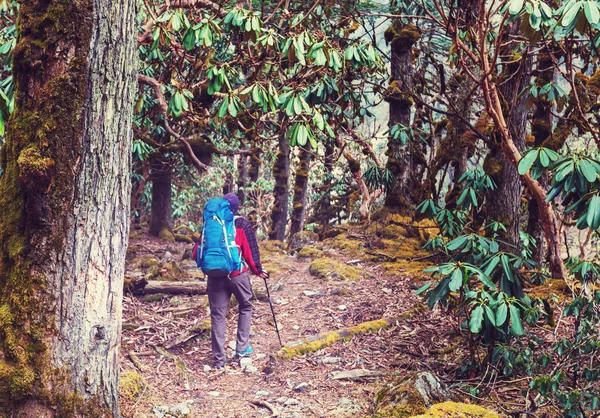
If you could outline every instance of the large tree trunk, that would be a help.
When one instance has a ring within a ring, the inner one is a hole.
[[[311,154],[304,149],[300,149],[298,166],[296,167],[292,214],[291,217],[291,225],[290,236],[303,230],[305,220],[307,199],[308,181],[309,170],[311,159]]]
[[[113,2],[106,0],[90,1],[32,0],[21,3],[19,23],[20,33],[14,53],[15,111],[9,123],[7,140],[1,162],[5,173],[0,179],[0,405],[7,415],[23,417],[84,417],[118,416],[118,351],[120,335],[124,265],[129,229],[131,134],[137,53],[135,42],[135,2],[131,0]]]
[[[152,194],[151,213],[149,227],[149,233],[157,237],[164,228],[172,232],[173,227],[172,192],[172,173],[171,166],[164,156],[158,155],[152,164],[152,171],[151,175],[152,185]]]
[[[391,45],[391,75],[389,91],[386,100],[390,103],[389,112],[389,124],[390,128],[397,124],[409,127],[411,118],[413,82],[412,80],[414,71],[412,45],[420,38],[420,33],[417,28],[410,24],[403,26],[400,20],[396,20],[386,31],[386,39]],[[411,167],[410,144],[403,145],[399,140],[394,139],[390,136],[386,153],[388,159],[386,168],[394,174],[395,181],[392,187],[388,190],[385,202],[385,206],[394,210],[406,211],[411,205],[409,197],[411,191],[409,188]]]
[[[273,168],[273,176],[275,180],[275,184],[273,193],[274,197],[274,203],[271,215],[271,226],[268,235],[270,240],[277,240],[284,241],[286,228],[288,217],[288,208],[289,188],[288,181],[290,174],[290,145],[283,132],[279,138],[279,148],[276,154],[276,159]]]

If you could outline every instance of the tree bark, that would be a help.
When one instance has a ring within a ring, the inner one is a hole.
[[[275,180],[275,184],[273,193],[274,197],[274,203],[271,215],[271,226],[268,235],[270,240],[277,240],[284,241],[286,228],[288,217],[288,210],[289,188],[288,181],[290,174],[290,145],[283,132],[279,137],[279,148],[276,154],[276,159],[273,168],[273,176]],[[282,129],[282,132],[286,131]]]
[[[10,120],[3,164],[4,174],[0,179],[0,384],[0,408],[12,416],[35,417],[91,417],[118,416],[118,350],[120,338],[124,265],[129,229],[131,134],[137,58],[134,1],[87,0],[66,2],[59,0],[33,0],[20,4],[19,37],[14,51],[15,111]]]
[[[245,189],[249,183],[249,170],[248,163],[249,157],[246,155],[240,155],[238,162],[238,170],[237,191],[237,195],[239,199],[240,207],[244,205],[246,197]]]
[[[501,145],[510,162],[516,167],[521,158],[520,153],[514,141],[504,114],[502,102],[496,85],[491,76],[492,72],[485,46],[485,28],[483,22],[478,23],[481,70],[486,75],[482,80],[482,84],[486,109],[492,118],[495,126],[501,137]],[[538,182],[531,177],[527,172],[522,178],[530,192],[536,200],[541,214],[542,225],[548,248],[548,261],[551,274],[558,278],[566,278],[566,269],[560,253],[560,240],[558,220],[550,203],[546,201],[547,194]],[[485,2],[481,0],[478,5],[480,9],[485,9]]]
[[[171,166],[164,156],[160,155],[152,162],[152,171],[151,175],[152,185],[152,194],[151,213],[149,227],[149,233],[157,237],[161,231],[166,228],[171,232],[173,228],[172,191],[172,171]]]
[[[522,188],[516,165],[512,164],[510,158],[501,147],[502,138],[498,134],[498,145],[490,150],[490,155],[486,158],[488,163],[493,157],[497,173],[493,177],[497,187],[487,195],[487,215],[488,221],[501,221],[507,229],[507,234],[501,234],[501,239],[518,248],[519,243],[520,215]],[[499,79],[499,92],[506,118],[507,125],[516,148],[520,151],[525,150],[525,135],[527,123],[526,95],[520,94],[525,86],[529,84],[529,76],[526,76],[531,68],[531,61],[527,56],[516,63],[506,65],[504,70]],[[508,61],[514,45],[512,41],[508,41],[503,48],[501,58]],[[506,38],[518,32],[519,22],[514,22],[508,30]],[[504,248],[505,250],[514,252],[516,248]]]
[[[249,184],[255,183],[259,177],[260,168],[262,164],[261,155],[261,149],[256,149],[253,154],[250,155],[250,165],[248,169]]]
[[[413,76],[414,70],[412,45],[420,38],[420,33],[417,28],[412,25],[402,25],[401,20],[396,20],[386,31],[386,39],[391,45],[391,75],[389,93],[386,100],[390,103],[389,110],[389,127],[400,124],[407,128],[410,127],[412,103],[411,96],[413,89]],[[399,140],[395,140],[390,136],[386,153],[388,159],[386,168],[394,174],[395,178],[393,186],[388,190],[385,202],[385,206],[391,209],[402,211],[407,210],[411,205],[409,197],[411,190],[409,189],[411,160],[410,155],[410,144],[403,145]]]
[[[292,235],[303,230],[304,226],[306,211],[308,184],[308,177],[311,158],[311,154],[304,149],[300,149],[298,166],[296,167],[294,193],[293,200],[293,206],[291,218],[291,226],[290,235]]]

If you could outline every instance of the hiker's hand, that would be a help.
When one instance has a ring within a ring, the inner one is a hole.
[[[266,280],[267,279],[271,278],[270,277],[269,273],[267,271],[263,271],[259,274],[259,278],[260,277]]]

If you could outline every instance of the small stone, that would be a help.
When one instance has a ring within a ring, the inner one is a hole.
[[[343,358],[339,357],[323,357],[320,361],[324,364],[336,364],[341,363],[344,361]]]
[[[281,305],[285,305],[289,304],[289,301],[286,299],[283,298],[275,300],[275,303]]]
[[[307,391],[310,387],[308,383],[304,382],[302,382],[293,389],[298,392],[303,392]]]
[[[299,405],[299,401],[293,398],[288,398],[284,403],[285,406],[290,406]]]
[[[255,356],[257,360],[261,360],[266,358],[267,356],[267,355],[263,353],[258,353],[260,354],[256,354],[256,356]]]
[[[277,283],[271,287],[271,291],[278,291],[283,289],[283,286],[281,284]]]
[[[214,397],[218,397],[220,396],[220,392],[216,391],[211,391],[207,392],[208,395]]]
[[[267,391],[261,390],[260,390],[256,392],[255,396],[258,397],[268,397],[271,393]]]
[[[392,292],[392,290],[388,288],[384,288],[386,287],[382,288],[382,291],[387,294],[391,294]]]
[[[336,308],[341,311],[345,311],[347,309],[346,305],[340,305]]]
[[[301,328],[299,326],[295,325],[291,327],[295,330],[299,330]]]
[[[252,359],[249,357],[244,357],[240,359],[240,367],[244,367],[252,364]]]
[[[163,418],[169,411],[169,410],[168,406],[157,406],[153,408],[151,412],[155,417],[159,418]]]
[[[304,290],[303,293],[305,296],[310,297],[319,297],[324,295],[321,292],[308,290]]]
[[[309,393],[310,396],[317,396],[319,394],[318,390],[311,390]]]
[[[280,397],[276,399],[275,400],[276,404],[277,403],[283,404],[289,399],[285,397]]]
[[[229,341],[228,348],[230,349],[234,351],[235,351],[236,347],[236,343],[235,341],[231,341],[230,343]]]
[[[258,368],[252,365],[247,365],[243,370],[247,373],[251,374],[256,373],[258,372]]]
[[[166,251],[164,255],[164,258],[167,259],[172,258],[173,256],[171,252],[167,251]]]
[[[183,417],[191,415],[191,410],[190,406],[186,403],[182,403],[174,406],[170,408],[169,412],[172,416],[179,417]]]
[[[342,398],[339,400],[339,404],[342,405],[347,406],[351,406],[353,403],[350,399],[346,398]]]
[[[208,365],[204,365],[204,372],[210,372],[211,370],[211,366]]]

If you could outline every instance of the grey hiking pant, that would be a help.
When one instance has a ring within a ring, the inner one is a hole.
[[[252,294],[251,284],[247,271],[232,278],[224,277],[208,277],[207,286],[207,291],[209,300],[211,316],[211,343],[214,362],[215,366],[223,365],[226,359],[225,349],[226,335],[226,317],[231,295],[234,294],[239,306],[239,315],[238,319],[236,351],[241,352],[247,349],[248,344],[251,324],[252,304],[251,300]]]

